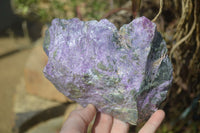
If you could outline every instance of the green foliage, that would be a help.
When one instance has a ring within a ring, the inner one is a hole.
[[[99,20],[103,15],[111,9],[111,5],[109,1],[101,0],[14,0],[12,1],[13,5],[13,8],[16,13],[23,16],[28,19],[36,19],[45,22],[49,22],[54,18],[63,18],[67,19],[79,16],[81,16],[82,19],[87,20],[95,19]],[[112,7],[114,8],[119,6],[124,0],[113,0],[114,5]]]
[[[103,0],[96,1],[94,0],[90,3],[88,3],[88,7],[90,7],[91,12],[89,11],[87,11],[88,16],[87,17],[91,19],[94,18],[99,19],[103,16],[103,12],[99,12],[103,10],[101,9],[105,10],[108,9],[108,2],[102,1]]]

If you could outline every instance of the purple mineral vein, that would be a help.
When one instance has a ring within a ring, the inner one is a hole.
[[[165,42],[156,30],[156,25],[143,16],[134,20],[130,23],[123,26],[118,31],[114,25],[105,19],[99,21],[81,21],[76,18],[68,20],[62,19],[54,19],[46,34],[44,44],[44,49],[49,58],[46,66],[44,69],[44,74],[55,86],[58,90],[68,97],[85,107],[88,104],[94,104],[99,111],[106,113],[125,122],[127,122],[134,125],[147,119],[157,108],[166,97],[167,91],[172,81],[172,67],[168,57],[166,54],[167,50]]]

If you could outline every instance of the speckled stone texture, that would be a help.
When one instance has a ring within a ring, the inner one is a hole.
[[[44,74],[55,86],[58,90],[71,99],[85,107],[88,104],[94,104],[99,111],[110,115],[125,122],[135,125],[149,118],[152,113],[156,111],[161,102],[165,99],[172,80],[172,66],[167,54],[166,44],[160,34],[156,30],[156,25],[146,18],[144,16],[139,18],[135,19],[130,23],[121,27],[119,31],[116,28],[112,23],[105,19],[98,21],[93,20],[84,22],[76,18],[68,20],[60,19],[54,19],[46,34],[44,44],[44,49],[49,58],[46,66],[44,69]]]

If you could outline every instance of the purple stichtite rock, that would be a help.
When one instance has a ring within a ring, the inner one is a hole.
[[[130,23],[121,27],[119,31],[116,28],[112,23],[105,19],[99,21],[89,21],[83,22],[76,18],[68,20],[60,19],[53,19],[52,24],[46,32],[46,35],[44,43],[44,49],[49,58],[46,66],[44,69],[44,74],[55,86],[58,90],[71,99],[85,107],[88,104],[93,104],[101,112],[108,114],[125,122],[135,125],[149,118],[152,113],[156,111],[161,102],[165,99],[172,80],[172,66],[167,54],[166,44],[162,37],[156,30],[156,25],[143,16],[134,20]]]

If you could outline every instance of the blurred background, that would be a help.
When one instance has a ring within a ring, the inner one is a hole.
[[[136,17],[145,16],[151,20],[161,11],[161,13],[155,21],[158,30],[166,40],[169,55],[173,64],[174,71],[173,75],[174,77],[173,84],[168,94],[167,98],[160,107],[165,110],[166,116],[165,120],[160,127],[158,133],[196,133],[200,132],[200,18],[199,14],[200,10],[200,0],[173,0],[169,1],[165,0],[85,0],[1,0],[0,3],[0,106],[0,133],[21,133],[25,132],[32,133],[58,133],[64,121],[72,110],[76,108],[77,104],[71,101],[56,90],[52,84],[44,78],[42,71],[47,61],[47,58],[44,53],[42,47],[44,37],[44,33],[53,18],[63,18],[68,19],[76,17],[85,21],[89,20],[106,18],[115,24],[118,28],[122,25],[130,22]],[[142,125],[132,126],[130,130],[131,133],[137,132]]]

